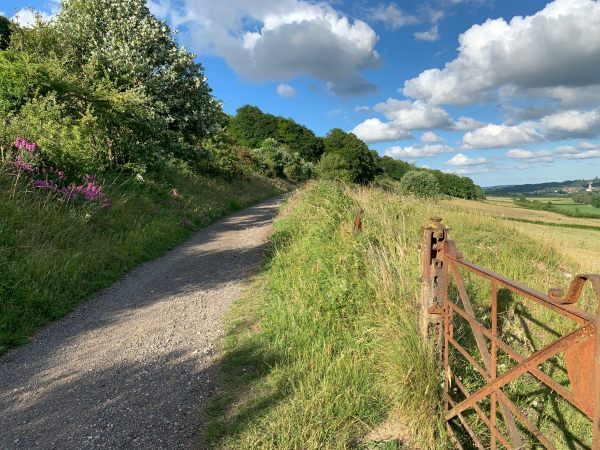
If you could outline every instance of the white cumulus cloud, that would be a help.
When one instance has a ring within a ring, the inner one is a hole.
[[[444,141],[444,139],[440,136],[431,131],[425,131],[421,136],[421,140],[422,142],[431,144],[435,143],[439,143]]]
[[[292,97],[296,95],[297,93],[296,89],[288,84],[282,83],[277,86],[276,90],[277,94],[283,97]]]
[[[427,101],[436,104],[450,104],[461,105],[488,100],[496,95],[499,88],[508,87],[517,95],[559,95],[563,98],[577,96],[577,89],[592,89],[595,93],[600,86],[600,80],[597,75],[600,68],[600,2],[592,0],[555,0],[533,15],[524,17],[516,16],[508,22],[501,18],[487,21],[482,24],[474,25],[459,37],[459,53],[457,58],[447,63],[443,69],[430,69],[422,72],[418,77],[405,81],[403,92],[406,96]]]
[[[309,76],[326,82],[328,91],[345,96],[360,96],[373,91],[375,87],[359,73],[363,69],[377,66],[381,60],[375,48],[379,36],[365,21],[350,19],[326,3],[315,3],[303,0],[229,0],[225,3],[212,0],[150,0],[151,10],[161,17],[168,19],[174,26],[182,28],[183,41],[197,53],[215,55],[224,58],[230,67],[243,77],[252,81],[288,80],[298,76]]]
[[[489,160],[483,157],[477,158],[471,158],[466,155],[462,153],[458,153],[445,163],[454,166],[473,166],[485,164],[489,164]]]
[[[414,159],[435,156],[440,154],[453,152],[455,149],[449,146],[440,144],[427,144],[422,146],[410,146],[404,147],[396,146],[388,148],[385,152],[385,155],[397,159]]]
[[[388,123],[383,122],[377,118],[371,118],[357,125],[352,131],[355,135],[365,142],[370,143],[392,141],[411,138],[412,136],[410,131],[395,127]]]
[[[600,110],[596,109],[591,111],[582,111],[572,110],[561,112],[544,117],[541,121],[541,125],[544,129],[548,138],[557,140],[571,138],[594,137],[600,135]]]
[[[463,137],[464,147],[477,149],[488,148],[499,148],[515,146],[524,144],[533,143],[542,139],[539,133],[536,129],[534,123],[525,122],[521,124],[512,126],[508,125],[489,124],[471,132],[466,133]]]
[[[25,28],[29,28],[34,27],[38,18],[44,21],[47,21],[53,18],[52,14],[41,11],[36,10],[29,8],[24,8],[17,11],[10,19],[12,21]]]

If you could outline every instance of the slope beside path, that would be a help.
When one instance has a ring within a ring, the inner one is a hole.
[[[33,337],[30,343],[14,350],[0,358],[0,449],[70,448],[188,448],[197,444],[197,431],[201,426],[200,409],[216,388],[215,342],[222,334],[222,319],[230,304],[241,295],[246,283],[261,261],[280,198],[276,198],[236,213],[200,231],[185,243],[158,259],[142,265],[61,320],[48,325]]]

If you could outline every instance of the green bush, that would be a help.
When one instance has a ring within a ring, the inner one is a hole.
[[[404,192],[423,197],[433,197],[437,196],[441,193],[439,184],[435,176],[431,172],[413,170],[413,171],[408,172],[401,178],[401,187]]]
[[[16,111],[30,100],[51,90],[52,84],[49,72],[46,66],[42,64],[34,62],[28,55],[11,51],[0,51],[0,116],[9,114]]]
[[[323,179],[344,181],[349,183],[353,181],[353,178],[346,161],[342,156],[336,153],[328,153],[323,155],[319,163],[316,167],[316,172],[319,178]]]
[[[50,166],[54,166],[74,174],[88,174],[101,172],[103,168],[104,153],[108,147],[98,131],[96,119],[92,115],[88,114],[78,120],[71,117],[65,113],[65,107],[57,102],[55,95],[52,94],[29,101],[20,112],[6,121],[4,129],[0,133],[0,138],[3,148],[10,148],[17,137],[22,136],[35,141],[39,145],[41,153]]]

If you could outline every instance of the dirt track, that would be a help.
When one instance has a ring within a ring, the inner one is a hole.
[[[248,279],[261,261],[279,199],[274,199],[230,216],[198,232],[190,240],[158,259],[140,266],[114,285],[83,304],[65,318],[44,328],[29,343],[0,358],[0,449],[68,448],[187,448],[197,445],[197,431],[201,425],[199,410],[216,387],[216,373],[214,343],[222,334],[222,318],[230,304],[240,296]]]

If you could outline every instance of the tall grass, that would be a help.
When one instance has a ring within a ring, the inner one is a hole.
[[[237,209],[284,191],[286,186],[264,178],[234,181],[202,177],[174,170],[147,176],[143,182],[126,178],[112,177],[105,181],[112,208],[104,209],[92,203],[76,205],[62,201],[54,192],[47,193],[16,180],[9,169],[0,169],[0,354],[13,346],[23,343],[36,328],[48,321],[62,316],[83,299],[120,278],[125,272],[143,261],[156,257],[183,240],[195,230]]]
[[[444,431],[441,395],[442,375],[435,369],[433,348],[421,342],[417,330],[418,302],[420,293],[418,244],[421,238],[421,228],[431,215],[441,215],[452,229],[451,233],[468,259],[542,291],[565,279],[565,271],[575,272],[576,265],[564,261],[550,245],[520,234],[499,220],[445,207],[441,204],[396,195],[371,188],[349,188],[319,181],[297,194],[288,204],[276,222],[272,257],[251,294],[237,306],[225,344],[223,363],[224,387],[207,412],[213,419],[205,435],[209,446],[229,448],[347,448],[377,445],[365,441],[363,436],[382,423],[400,423],[397,437],[413,448],[445,448],[448,444]],[[357,208],[364,209],[362,234],[354,235],[351,228]],[[516,300],[502,317],[509,318],[519,308]],[[479,313],[485,308],[474,295]],[[467,380],[477,381],[471,374],[465,373]]]

